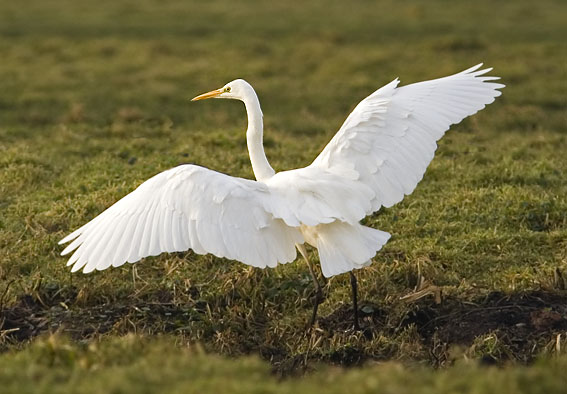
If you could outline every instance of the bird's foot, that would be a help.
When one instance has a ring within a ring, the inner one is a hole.
[[[353,330],[356,331],[362,331],[361,326],[360,328],[359,322],[357,318],[355,318],[353,324]]]

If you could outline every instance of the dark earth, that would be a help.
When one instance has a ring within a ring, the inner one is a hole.
[[[567,294],[541,291],[506,294],[495,291],[472,301],[446,297],[438,305],[431,296],[407,305],[402,310],[362,300],[359,305],[362,335],[369,341],[379,335],[394,335],[413,325],[429,355],[429,361],[432,366],[441,366],[450,362],[454,349],[471,346],[478,338],[488,334],[495,334],[499,343],[495,357],[485,354],[480,362],[491,364],[513,361],[528,363],[546,346],[550,346],[550,339],[567,331]],[[200,300],[185,304],[173,303],[171,295],[164,291],[149,295],[143,299],[126,299],[81,307],[75,303],[76,293],[67,289],[63,291],[54,286],[44,286],[41,292],[21,296],[15,304],[3,308],[0,300],[0,329],[3,333],[2,350],[6,350],[8,346],[26,342],[42,334],[59,332],[79,341],[89,340],[107,332],[168,333],[184,334],[189,328],[187,322],[203,320],[213,301]],[[327,362],[335,365],[355,366],[369,360],[387,359],[388,355],[369,354],[362,348],[352,345],[325,355],[289,355],[284,344],[268,343],[265,339],[265,316],[253,316],[253,325],[244,320],[235,324],[247,325],[241,329],[251,331],[246,342],[241,344],[241,353],[257,353],[272,363],[275,374],[283,376],[308,370],[309,362]],[[315,329],[306,328],[304,335],[332,336],[337,334],[352,335],[352,308],[344,304],[326,316],[321,316]]]

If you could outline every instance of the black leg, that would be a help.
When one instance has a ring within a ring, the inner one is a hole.
[[[357,281],[356,277],[352,271],[350,273],[351,285],[352,289],[353,309],[354,329],[358,331],[360,329],[358,315],[357,289]]]
[[[316,291],[313,309],[312,316],[310,322],[310,326],[314,326],[317,317],[317,313],[319,304],[321,304],[323,300],[323,296],[322,291],[319,287],[319,289],[316,289]]]
[[[313,266],[307,256],[307,252],[304,245],[295,244],[300,252],[307,263],[310,273],[312,277],[315,289],[315,297],[313,309],[312,316],[310,320],[310,326],[312,327],[315,323],[317,316],[318,306],[322,303],[323,299],[323,293]]]
[[[315,291],[315,297],[313,310],[312,317],[310,321],[310,326],[314,325],[316,320],[318,308],[319,304],[323,302],[323,293],[315,272],[311,263],[307,259],[310,273],[312,277],[314,283]]]

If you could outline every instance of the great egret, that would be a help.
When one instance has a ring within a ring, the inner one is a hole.
[[[153,176],[101,214],[59,242],[72,242],[63,250],[62,256],[76,250],[67,263],[74,273],[82,268],[84,273],[136,262],[142,258],[168,252],[192,250],[199,254],[210,253],[260,268],[271,267],[296,260],[296,247],[307,262],[314,281],[317,296],[311,320],[313,324],[322,295],[320,286],[304,246],[305,241],[318,250],[322,272],[326,278],[350,271],[354,309],[354,327],[358,328],[356,279],[352,271],[366,266],[390,237],[389,233],[361,225],[360,220],[383,207],[391,207],[413,191],[433,158],[439,140],[450,126],[479,111],[501,94],[502,84],[491,82],[499,77],[483,76],[492,69],[480,70],[481,64],[454,75],[398,88],[398,78],[382,87],[360,102],[318,157],[308,167],[276,173],[268,162],[263,147],[263,117],[258,98],[252,86],[242,79],[235,80],[218,89],[195,97],[192,101],[210,98],[238,99],[244,102],[248,116],[247,145],[256,181],[233,177],[195,165],[181,165]]]

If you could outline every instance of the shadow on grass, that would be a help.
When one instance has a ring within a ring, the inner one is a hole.
[[[414,303],[388,307],[366,301],[360,302],[361,332],[352,331],[352,308],[344,304],[328,315],[320,317],[317,327],[292,334],[315,340],[315,348],[319,339],[344,337],[339,346],[320,352],[291,353],[287,344],[277,340],[269,332],[269,318],[264,306],[252,308],[246,316],[236,317],[231,315],[231,322],[222,321],[223,295],[217,300],[200,300],[185,304],[175,303],[168,291],[160,291],[140,299],[126,299],[80,307],[73,303],[77,294],[68,288],[65,292],[54,289],[43,292],[42,296],[22,295],[15,304],[3,309],[0,316],[1,350],[25,343],[39,335],[51,332],[62,332],[79,341],[89,340],[106,333],[123,334],[131,332],[149,334],[176,334],[195,341],[194,329],[201,330],[198,341],[213,342],[220,332],[234,331],[242,338],[237,349],[229,349],[228,354],[258,353],[272,364],[274,372],[280,376],[301,373],[309,368],[310,363],[322,362],[345,366],[355,366],[369,360],[383,360],[391,358],[394,353],[381,353],[360,343],[370,343],[378,338],[400,338],[401,333],[411,329],[416,334],[413,338],[429,356],[429,363],[435,367],[450,364],[455,358],[455,349],[462,349],[469,356],[478,356],[484,363],[497,364],[509,361],[528,363],[535,359],[549,343],[550,339],[567,330],[567,294],[538,291],[505,294],[493,292],[482,298],[470,301],[447,297],[440,305],[424,299]],[[361,340],[350,343],[348,338],[354,335]]]

